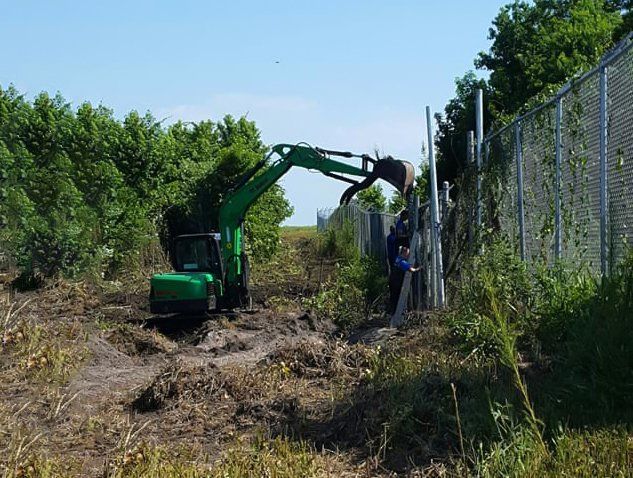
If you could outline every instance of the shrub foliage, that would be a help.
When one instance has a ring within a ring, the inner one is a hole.
[[[174,234],[215,230],[218,208],[230,187],[265,154],[266,148],[254,123],[242,118],[237,120],[229,116],[217,123],[206,121],[193,124],[178,122],[166,128],[148,113],[142,116],[133,110],[120,122],[108,108],[85,103],[75,109],[59,95],[52,97],[43,92],[31,102],[13,88],[0,89],[0,253],[6,255],[27,275],[52,276],[58,274],[73,276],[89,270],[101,273],[111,273],[138,265],[140,251],[160,233],[165,247]],[[278,226],[292,211],[279,186],[275,186],[258,201],[247,216],[246,231],[251,253],[256,260],[270,256],[278,244]]]

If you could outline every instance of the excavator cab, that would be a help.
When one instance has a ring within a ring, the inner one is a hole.
[[[175,238],[172,253],[172,261],[175,272],[154,275],[151,280],[150,295],[150,312],[159,314],[182,313],[201,314],[219,307],[223,289],[223,278],[224,274],[219,241],[219,234],[214,233],[182,235]]]
[[[205,234],[198,234],[182,235],[175,238],[172,256],[173,267],[176,272],[207,272],[222,277],[222,265],[220,253],[219,234],[215,233]]]

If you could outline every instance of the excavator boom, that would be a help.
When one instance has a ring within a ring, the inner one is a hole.
[[[223,260],[225,267],[225,287],[231,303],[243,302],[248,293],[248,271],[247,260],[243,247],[242,226],[245,214],[255,201],[293,167],[297,167],[320,172],[329,177],[350,183],[350,187],[343,193],[340,200],[341,204],[347,204],[356,193],[371,186],[378,179],[386,180],[406,196],[414,182],[414,169],[411,163],[390,158],[373,158],[365,154],[360,155],[349,152],[334,151],[313,147],[305,143],[294,144],[276,144],[267,158],[261,162],[242,179],[223,203],[220,210],[219,219]],[[361,167],[354,166],[331,157],[354,158],[361,159]],[[275,156],[274,162],[266,169],[269,159]],[[353,179],[348,176],[361,178],[361,180]]]

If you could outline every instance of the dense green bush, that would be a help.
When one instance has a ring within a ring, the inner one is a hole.
[[[529,268],[517,255],[505,240],[495,240],[490,243],[483,254],[469,258],[463,270],[458,292],[457,305],[448,316],[450,326],[468,352],[480,356],[498,356],[500,342],[498,317],[502,317],[508,333],[515,337],[519,349],[524,353],[540,353],[557,354],[561,352],[560,346],[569,335],[575,323],[587,308],[597,289],[597,282],[585,271],[580,271],[558,264],[552,267]]]
[[[518,336],[530,326],[535,304],[534,287],[525,264],[518,259],[512,249],[506,242],[500,241],[491,244],[483,254],[470,258],[468,264],[463,268],[458,297],[458,305],[447,317],[455,335],[459,336],[461,345],[471,354],[487,357],[497,355],[499,351],[498,325],[495,320],[496,316],[503,315],[508,331],[514,336]]]
[[[317,239],[317,246],[318,254],[322,257],[335,260],[343,264],[347,264],[359,260],[360,253],[356,243],[354,232],[354,226],[352,222],[345,220],[340,227],[329,226],[324,232],[320,233]]]
[[[371,313],[377,310],[382,303],[387,289],[387,280],[384,273],[384,269],[378,260],[370,256],[366,256],[361,258],[357,257],[349,262],[337,264],[334,279],[325,284],[321,291],[316,296],[306,300],[306,306],[314,310],[319,317],[331,320],[344,330],[348,330],[358,325],[369,317]]]
[[[266,153],[255,124],[243,118],[236,120],[228,116],[218,123],[204,121],[194,124],[177,123],[165,128],[149,114],[142,116],[133,111],[120,122],[108,108],[84,103],[75,110],[59,95],[52,97],[43,92],[30,103],[13,88],[0,89],[0,254],[6,256],[27,275],[50,276],[59,274],[75,276],[89,270],[100,274],[138,267],[141,250],[161,232],[166,248],[172,235],[189,232],[206,232],[217,228],[217,210],[230,187]],[[278,244],[278,225],[292,213],[280,187],[274,187],[257,202],[247,217],[246,232],[251,254],[256,260],[270,256]]]
[[[633,332],[633,255],[629,255],[627,260],[609,277],[605,279],[592,295],[583,299],[582,304],[570,325],[566,340],[560,344],[561,352],[561,363],[553,380],[559,387],[559,399],[575,412],[571,419],[573,423],[586,422],[621,422],[633,423]]]

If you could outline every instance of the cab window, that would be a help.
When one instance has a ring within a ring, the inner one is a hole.
[[[176,270],[184,272],[209,272],[220,273],[220,267],[219,258],[217,254],[216,248],[212,247],[208,238],[192,238],[190,239],[181,239],[176,242]]]

